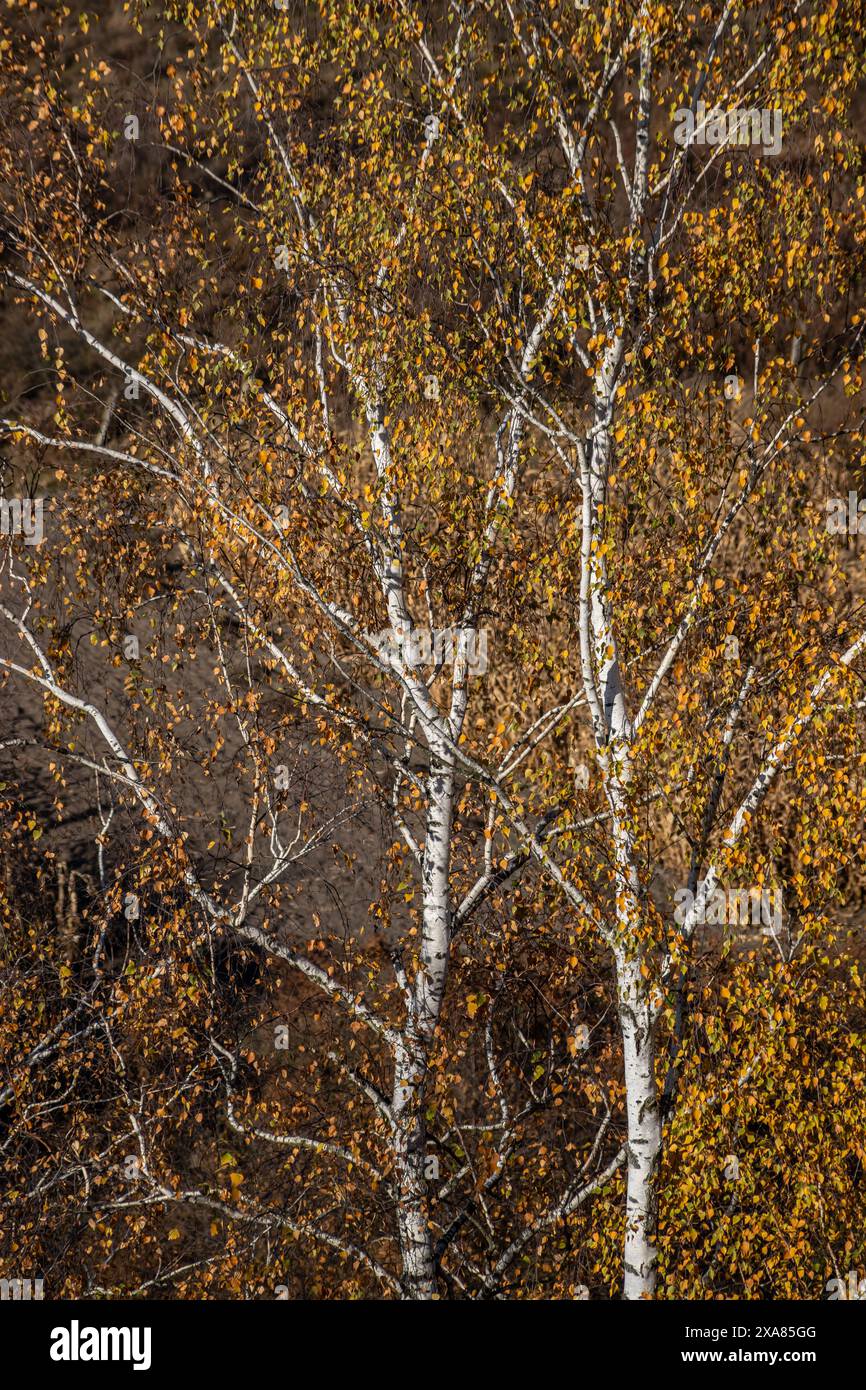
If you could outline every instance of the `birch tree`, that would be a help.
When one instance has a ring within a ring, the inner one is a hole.
[[[840,855],[860,866],[846,823],[863,809],[860,686],[866,642],[853,554],[827,530],[828,503],[848,493],[861,439],[863,169],[850,115],[863,71],[855,6],[454,4],[427,13],[400,0],[388,5],[164,5],[134,13],[159,75],[130,85],[96,22],[66,20],[79,86],[60,83],[60,51],[22,25],[9,27],[8,62],[18,103],[5,124],[4,276],[8,303],[38,348],[51,391],[9,409],[2,424],[12,465],[55,478],[46,547],[10,549],[4,583],[2,670],[45,702],[45,746],[61,791],[68,760],[94,777],[101,890],[119,911],[124,871],[145,865],[163,926],[145,945],[147,993],[224,942],[256,953],[276,991],[288,972],[305,1001],[320,994],[334,1037],[302,1029],[293,1080],[280,1102],[245,1079],[243,1049],[194,1002],[178,1090],[189,1110],[204,1086],[239,1143],[311,1159],[297,1218],[249,1197],[231,1151],[228,1193],[173,1175],[156,1096],[134,1098],[120,1035],[95,1021],[104,943],[97,934],[87,984],[10,1070],[4,1103],[56,1061],[57,1038],[94,1028],[120,1065],[117,1098],[137,1176],[120,1197],[102,1173],[88,1197],[103,1224],[148,1209],[209,1211],[254,1242],[280,1231],[352,1269],[352,1289],[411,1299],[519,1296],[533,1259],[560,1293],[582,1297],[583,1281],[560,1273],[564,1230],[606,1249],[591,1274],[630,1300],[676,1286],[677,1223],[658,1231],[663,1150],[685,1155],[708,1056],[692,1017],[706,984],[693,958],[709,921],[729,888],[786,905],[761,949],[781,957],[769,996],[767,959],[731,974],[758,1012],[785,992],[833,917]],[[340,938],[310,898],[326,846],[364,883],[355,837],[373,814],[382,826],[380,880],[366,895],[377,933],[372,956],[357,919]],[[102,674],[147,608],[150,676]],[[218,846],[201,831],[221,810],[215,768],[238,778],[241,815]],[[517,1015],[526,980],[551,1021],[537,1048]],[[730,1080],[737,1094],[782,1057],[777,1036]],[[118,554],[112,513],[133,518],[141,536]],[[698,1282],[722,1264],[719,1243],[702,1246]],[[210,668],[205,691],[191,680],[197,660]],[[328,797],[309,791],[327,765]],[[74,1163],[49,1182],[78,1183]]]

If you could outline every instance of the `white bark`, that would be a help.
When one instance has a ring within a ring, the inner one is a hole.
[[[403,1297],[409,1300],[430,1300],[436,1295],[436,1278],[427,1206],[427,1182],[425,1173],[426,1139],[423,1106],[423,1085],[427,1070],[427,1050],[422,1046],[411,1047],[404,1043],[399,1047],[395,1064],[392,1112],[395,1127],[393,1144],[397,1181],[397,1218],[403,1277],[402,1281]]]
[[[648,981],[642,975],[640,957],[617,951],[618,1006],[623,1046],[627,1118],[627,1176],[623,1295],[628,1301],[653,1297],[656,1288],[658,1181],[662,1136],[655,1068],[654,1020]]]
[[[405,1298],[427,1300],[436,1295],[436,1278],[427,1207],[425,1091],[430,1055],[442,1008],[449,965],[451,907],[449,879],[454,782],[453,764],[434,759],[428,781],[428,806],[422,870],[422,934],[417,973],[410,993],[408,1015],[402,1039],[396,1050],[393,1094],[391,1106],[394,1124],[394,1150],[398,1184],[398,1222]]]

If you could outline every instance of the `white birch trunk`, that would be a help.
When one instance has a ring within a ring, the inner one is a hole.
[[[436,1280],[427,1206],[427,1181],[425,1171],[426,1140],[423,1101],[423,1087],[427,1069],[427,1054],[423,1048],[400,1047],[396,1060],[392,1109],[394,1124],[394,1150],[398,1181],[397,1222],[401,1256],[404,1298],[408,1300],[430,1300],[436,1295]]]
[[[619,1014],[623,1042],[627,1116],[627,1181],[623,1297],[628,1300],[653,1298],[656,1288],[658,1183],[662,1141],[660,1110],[655,1071],[654,1015],[649,980],[642,977],[640,956],[628,956],[621,949],[617,954],[617,971]]]
[[[450,943],[450,891],[449,880],[454,781],[453,764],[434,758],[428,781],[428,805],[422,873],[422,937],[417,974],[413,985],[411,1011],[396,1061],[392,1110],[395,1127],[395,1155],[399,1186],[398,1224],[406,1299],[426,1300],[436,1296],[436,1275],[427,1205],[425,1095],[430,1054],[439,1020],[447,979]]]

